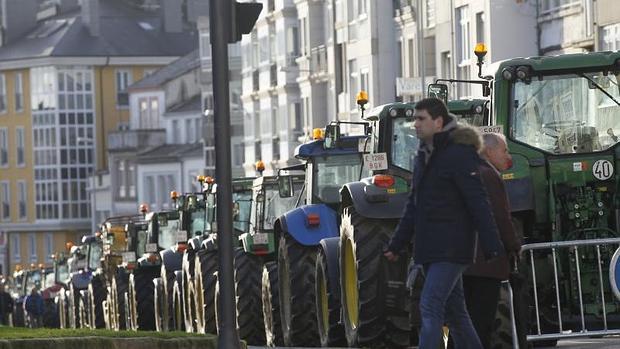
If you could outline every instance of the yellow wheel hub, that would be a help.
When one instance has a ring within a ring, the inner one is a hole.
[[[329,316],[327,288],[325,277],[321,272],[319,287],[320,293],[319,297],[320,301],[322,326],[324,333],[327,333],[329,329]]]
[[[353,247],[350,239],[346,240],[344,255],[344,279],[345,284],[344,291],[345,289],[346,310],[350,324],[355,329],[358,325],[358,284],[356,263],[356,259]]]

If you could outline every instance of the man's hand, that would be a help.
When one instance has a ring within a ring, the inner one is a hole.
[[[384,252],[384,255],[388,261],[392,262],[396,262],[399,258],[400,257],[396,254],[395,254],[388,250]]]

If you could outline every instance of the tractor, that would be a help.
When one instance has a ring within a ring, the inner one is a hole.
[[[191,314],[196,320],[194,325],[198,333],[217,333],[216,304],[216,298],[218,258],[216,208],[217,184],[213,181],[205,181],[206,207],[207,205],[204,235],[190,240],[188,249],[193,252],[193,259],[188,255],[188,263],[184,265],[184,278],[191,289],[192,294],[193,308],[186,309],[186,318]],[[248,231],[250,216],[250,207],[252,196],[252,182],[255,178],[247,177],[232,179],[233,199],[233,230],[234,237],[238,237]],[[233,243],[238,240],[233,238]]]
[[[70,276],[69,272],[68,259],[66,252],[58,252],[52,256],[54,276],[54,282],[61,287],[60,288],[55,297],[55,301],[57,313],[58,325],[59,328],[68,328],[68,320],[67,297],[68,281]],[[73,244],[70,242],[66,242],[67,250],[70,250]]]
[[[362,156],[367,142],[368,124],[364,122],[333,122],[324,129],[317,129],[313,131],[314,140],[296,147],[295,157],[303,161],[302,167],[305,172],[305,183],[298,196],[296,208],[287,212],[275,220],[274,227],[276,236],[279,240],[277,262],[280,310],[284,344],[288,346],[320,345],[315,306],[315,277],[314,272],[317,254],[322,239],[339,236],[339,228],[338,209],[340,205],[340,189],[344,184],[358,179],[363,175]],[[342,124],[352,127],[360,127],[364,129],[364,136],[341,136],[332,131],[339,131]],[[295,187],[289,182],[281,186],[288,189],[288,196],[293,196]]]

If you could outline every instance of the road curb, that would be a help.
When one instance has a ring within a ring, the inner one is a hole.
[[[146,337],[121,338],[105,337],[65,337],[63,338],[14,339],[10,340],[0,340],[0,349],[106,349],[217,349],[217,338],[183,337],[184,338],[165,339]]]

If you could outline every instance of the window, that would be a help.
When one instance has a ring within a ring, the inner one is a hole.
[[[435,26],[435,9],[436,3],[435,5],[436,0],[426,0],[426,23],[425,23],[427,28],[430,28]]]
[[[192,119],[187,118],[189,119],[185,119],[185,143],[194,143],[195,139],[194,138],[195,134],[193,129],[192,120]]]
[[[159,126],[159,101],[156,97],[152,97],[149,99],[150,101],[149,122],[150,128],[158,128]]]
[[[350,92],[353,93],[357,93],[359,89],[358,83],[359,79],[359,74],[357,66],[357,62],[356,59],[353,59],[349,61],[349,80]],[[351,110],[356,110],[357,106],[356,102],[354,98],[351,98]]]
[[[541,12],[549,12],[561,10],[564,7],[569,7],[569,6],[574,4],[581,3],[581,0],[541,0],[539,3]]]
[[[127,177],[127,185],[128,191],[127,196],[133,198],[135,198],[136,193],[135,184],[135,165],[132,163],[128,162],[126,169]]]
[[[23,87],[22,74],[20,73],[16,73],[15,78],[15,111],[22,111],[23,109]]]
[[[6,84],[6,79],[4,74],[0,74],[0,113],[2,113],[6,112],[7,108]]]
[[[36,263],[38,259],[37,252],[36,240],[36,236],[34,233],[30,233],[29,236],[29,246],[30,262],[32,263]]]
[[[613,51],[620,50],[620,23],[611,25],[605,26],[601,28],[601,51]]]
[[[52,260],[51,255],[53,254],[54,248],[54,238],[53,233],[46,233],[45,238],[45,259],[46,263],[52,263]]]
[[[25,181],[19,181],[17,182],[18,188],[17,186],[18,192],[18,204],[19,220],[23,220],[27,218],[27,185]]]
[[[116,89],[117,97],[116,101],[118,106],[126,107],[129,103],[128,93],[127,92],[127,88],[132,82],[131,72],[127,70],[116,70]]]
[[[145,179],[145,201],[148,203],[152,210],[156,209],[156,201],[155,188],[154,177],[152,176],[147,176]]]
[[[0,191],[1,207],[1,213],[0,218],[4,221],[10,220],[10,183],[7,181],[2,181],[0,184],[1,193]]]
[[[17,234],[12,234],[10,239],[11,249],[11,253],[13,256],[13,261],[17,263],[21,262],[21,255],[20,236]]]
[[[415,77],[414,69],[415,59],[414,61],[415,54],[414,39],[410,39],[406,42],[408,42],[408,55],[407,59],[408,65],[408,77]]]
[[[118,160],[117,163],[117,167],[118,189],[118,197],[121,198],[125,198],[126,196],[126,180],[125,165],[125,161],[123,160]]]
[[[479,12],[477,13],[476,14],[476,43],[484,43],[485,41],[485,37],[484,33],[485,27],[484,29],[485,16],[483,12]]]
[[[298,40],[300,47],[300,53],[303,57],[304,56],[308,54],[307,41],[307,34],[306,36],[307,27],[306,22],[307,24],[307,18],[304,17],[299,20],[299,40]]]
[[[370,90],[369,73],[369,69],[367,68],[362,68],[360,72],[360,89],[367,92],[369,94],[370,94]]]
[[[466,80],[470,78],[470,57],[471,51],[470,34],[469,10],[468,6],[461,6],[456,9],[457,49],[456,53],[457,55],[456,59],[457,65],[457,79]],[[461,98],[470,95],[470,84],[458,84],[458,96]]]
[[[8,167],[8,129],[6,128],[0,128],[0,167]]]
[[[449,51],[445,51],[441,53],[441,69],[442,77],[447,79],[451,78],[452,74],[451,63],[451,55]]]
[[[287,57],[290,60],[286,63],[295,64],[294,58],[299,56],[300,49],[299,38],[299,30],[297,26],[287,27],[287,41],[286,45],[287,51]]]
[[[24,128],[22,127],[17,127],[16,130],[16,156],[17,154],[16,160],[17,166],[24,166],[25,162],[25,153],[24,146],[25,148],[24,133]]]
[[[177,120],[172,120],[172,125],[171,140],[171,144],[175,144],[179,143],[178,138],[177,139],[179,132],[179,121]]]
[[[366,15],[367,11],[367,0],[354,0],[357,1],[357,12],[358,16]]]

